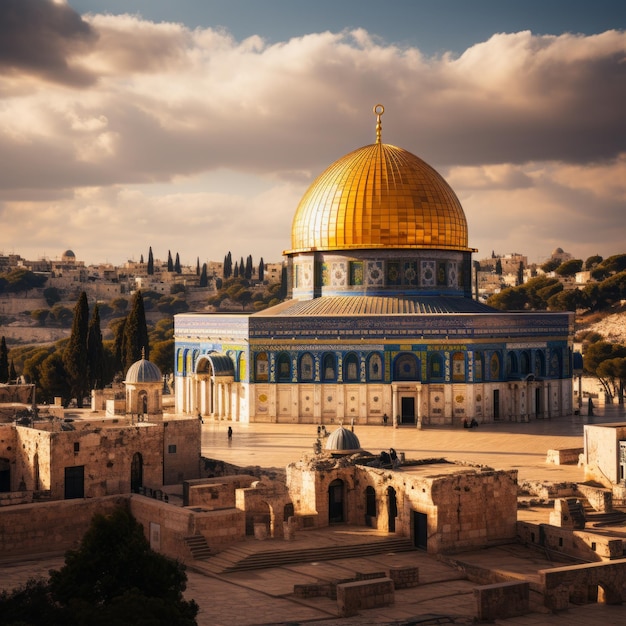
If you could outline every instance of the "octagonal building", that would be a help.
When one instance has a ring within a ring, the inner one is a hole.
[[[472,249],[468,245],[468,227],[464,211],[454,191],[437,171],[412,153],[381,141],[383,106],[377,105],[376,141],[335,161],[313,182],[294,211],[290,249],[285,252],[289,284],[287,301],[258,313],[235,315],[192,313],[175,315],[177,412],[245,422],[274,422],[382,424],[385,414],[395,426],[462,425],[463,421],[527,421],[572,413],[572,348],[573,314],[546,312],[500,312],[472,299]]]

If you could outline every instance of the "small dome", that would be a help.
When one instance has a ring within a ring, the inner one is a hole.
[[[145,383],[162,382],[162,375],[160,370],[156,365],[145,359],[142,359],[132,364],[128,370],[125,381],[127,383]]]
[[[65,251],[62,256],[68,258],[75,258],[75,254],[71,249],[70,251],[69,249]]]
[[[351,431],[343,427],[340,427],[329,435],[325,448],[327,451],[334,452],[353,452],[361,449],[361,446],[358,437]]]

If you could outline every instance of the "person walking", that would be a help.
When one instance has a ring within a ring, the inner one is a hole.
[[[229,442],[230,441],[232,440],[233,431],[231,426],[230,427],[229,425],[227,433]]]

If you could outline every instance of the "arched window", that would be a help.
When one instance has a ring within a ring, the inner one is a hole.
[[[352,352],[345,357],[344,362],[344,379],[348,382],[355,382],[359,381],[359,361],[357,355]]]
[[[369,358],[368,363],[368,376],[369,380],[376,381],[382,380],[383,375],[382,362],[381,356],[377,353],[373,353]]]
[[[256,381],[261,382],[267,382],[269,375],[268,360],[268,356],[267,352],[262,352],[257,354],[255,360],[255,377]]]
[[[405,353],[398,356],[394,364],[394,380],[409,380],[414,381],[420,379],[419,374],[419,363],[415,355],[409,353]]]
[[[290,358],[288,354],[283,352],[278,355],[277,360],[277,378],[279,382],[291,382],[291,363]]]
[[[376,494],[374,489],[371,485],[365,488],[365,495],[366,515],[370,517],[376,517],[377,513],[376,498]]]
[[[323,357],[323,373],[322,377],[324,381],[332,381],[336,380],[336,358],[334,354],[330,353],[326,353]]]
[[[513,352],[509,352],[507,355],[507,362],[506,369],[507,377],[510,377],[519,374],[517,355]]]
[[[474,380],[479,381],[483,380],[483,352],[474,352]]]
[[[429,380],[442,380],[444,377],[443,356],[438,353],[434,353],[429,356]]]
[[[535,352],[534,367],[534,371],[535,377],[545,377],[545,356],[542,350],[536,350]]]
[[[522,351],[520,358],[520,373],[524,376],[530,373],[530,359],[529,355],[527,351]]]
[[[247,365],[246,356],[244,352],[239,353],[239,381],[245,381],[247,376],[247,371],[246,373]]]
[[[490,380],[499,380],[501,376],[501,369],[500,358],[498,353],[493,353],[490,360]]]
[[[455,352],[452,357],[452,375],[453,381],[458,382],[465,382],[465,357],[464,353],[460,352]]]
[[[177,360],[176,373],[179,374],[184,375],[184,351],[181,349],[179,349],[177,355]]]
[[[313,358],[310,353],[306,353],[301,356],[299,368],[299,379],[302,381],[312,381],[314,369],[313,368]]]

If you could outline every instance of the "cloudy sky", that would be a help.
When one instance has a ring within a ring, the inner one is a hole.
[[[276,262],[290,245],[291,222],[298,201],[314,177],[341,156],[375,140],[374,104],[384,104],[383,141],[409,150],[433,165],[451,184],[464,207],[469,225],[469,245],[479,249],[478,257],[519,252],[540,263],[558,246],[580,258],[626,253],[626,3],[613,0],[526,0],[520,3],[491,0],[195,0],[0,0],[0,253],[17,253],[27,258],[57,258],[69,247],[86,263],[136,261],[152,247],[156,259],[178,252],[184,264],[222,259],[227,252]]]

